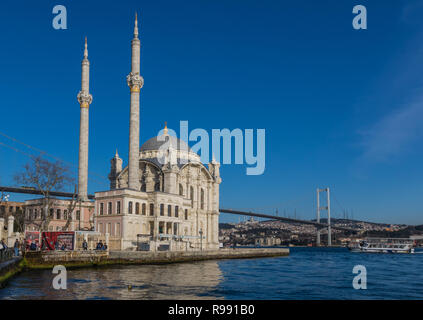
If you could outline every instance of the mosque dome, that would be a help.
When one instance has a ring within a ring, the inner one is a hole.
[[[168,135],[169,134],[165,134],[163,135],[154,137],[148,140],[141,146],[140,150],[141,152],[146,151],[153,151],[160,150],[161,147],[165,149],[167,149],[170,147],[175,150],[178,150],[190,152],[191,150],[187,144],[187,143],[180,139],[176,137]]]

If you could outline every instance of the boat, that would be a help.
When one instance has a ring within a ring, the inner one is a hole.
[[[352,252],[377,253],[414,253],[414,248],[415,244],[414,240],[406,238],[367,238],[357,243],[347,247]]]

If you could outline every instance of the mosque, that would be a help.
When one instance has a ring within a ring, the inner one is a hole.
[[[135,16],[134,36],[131,43],[132,54],[131,71],[127,77],[127,83],[130,89],[129,157],[127,166],[123,168],[123,161],[117,152],[111,160],[111,167],[109,175],[110,190],[95,192],[95,202],[92,220],[96,231],[108,235],[110,250],[133,250],[137,248],[143,250],[203,250],[218,249],[219,203],[219,186],[221,182],[219,170],[220,165],[213,159],[206,167],[201,161],[199,155],[192,151],[185,142],[169,134],[166,125],[161,134],[148,140],[140,146],[140,92],[143,86],[144,80],[140,73],[140,41],[138,37],[138,24]],[[86,42],[82,64],[82,83],[78,98],[80,105],[80,130],[78,188],[78,198],[85,203],[89,203],[87,192],[88,170],[88,127],[89,107],[93,99],[89,91],[89,66],[87,44]]]

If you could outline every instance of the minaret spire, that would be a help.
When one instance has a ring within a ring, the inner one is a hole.
[[[134,33],[134,38],[138,38],[138,23],[137,14],[135,11],[135,18]]]
[[[140,190],[139,167],[139,151],[140,129],[140,90],[144,84],[144,80],[140,75],[140,41],[138,38],[138,26],[137,13],[135,16],[134,37],[131,43],[132,54],[131,65],[131,71],[127,78],[127,83],[130,88],[130,115],[129,138],[129,150],[128,173],[128,189]]]
[[[87,37],[85,37],[85,42],[84,55],[84,59],[88,59],[88,54],[87,41]]]
[[[87,193],[88,181],[88,147],[89,125],[89,107],[92,102],[92,96],[89,92],[89,65],[87,43],[87,39],[85,38],[84,54],[82,64],[81,89],[77,96],[78,101],[80,104],[80,126],[79,149],[78,183],[78,198],[84,201],[88,199]]]

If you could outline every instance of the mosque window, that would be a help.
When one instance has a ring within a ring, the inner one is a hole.
[[[172,208],[171,205],[168,205],[168,216],[171,217]]]
[[[140,213],[140,204],[137,202],[136,201],[135,208],[135,214],[139,215]]]
[[[164,204],[160,204],[160,215],[163,216],[164,216]]]
[[[112,213],[112,202],[108,202],[108,214],[111,215]]]
[[[179,195],[181,195],[182,197],[183,193],[183,188],[182,184],[179,184]]]
[[[60,220],[61,218],[61,209],[57,209],[56,214],[56,219]]]
[[[131,214],[133,213],[133,204],[131,200],[128,204],[128,213]]]
[[[177,206],[175,206],[175,217],[178,217],[179,215],[179,207]]]
[[[150,216],[154,216],[154,205],[152,202],[150,205]]]
[[[191,204],[193,208],[194,206],[194,189],[191,185],[190,190],[190,194]]]
[[[121,212],[121,202],[119,201],[117,201],[117,206],[116,210],[117,214],[120,214]]]
[[[204,209],[204,189],[201,189],[201,209]]]

